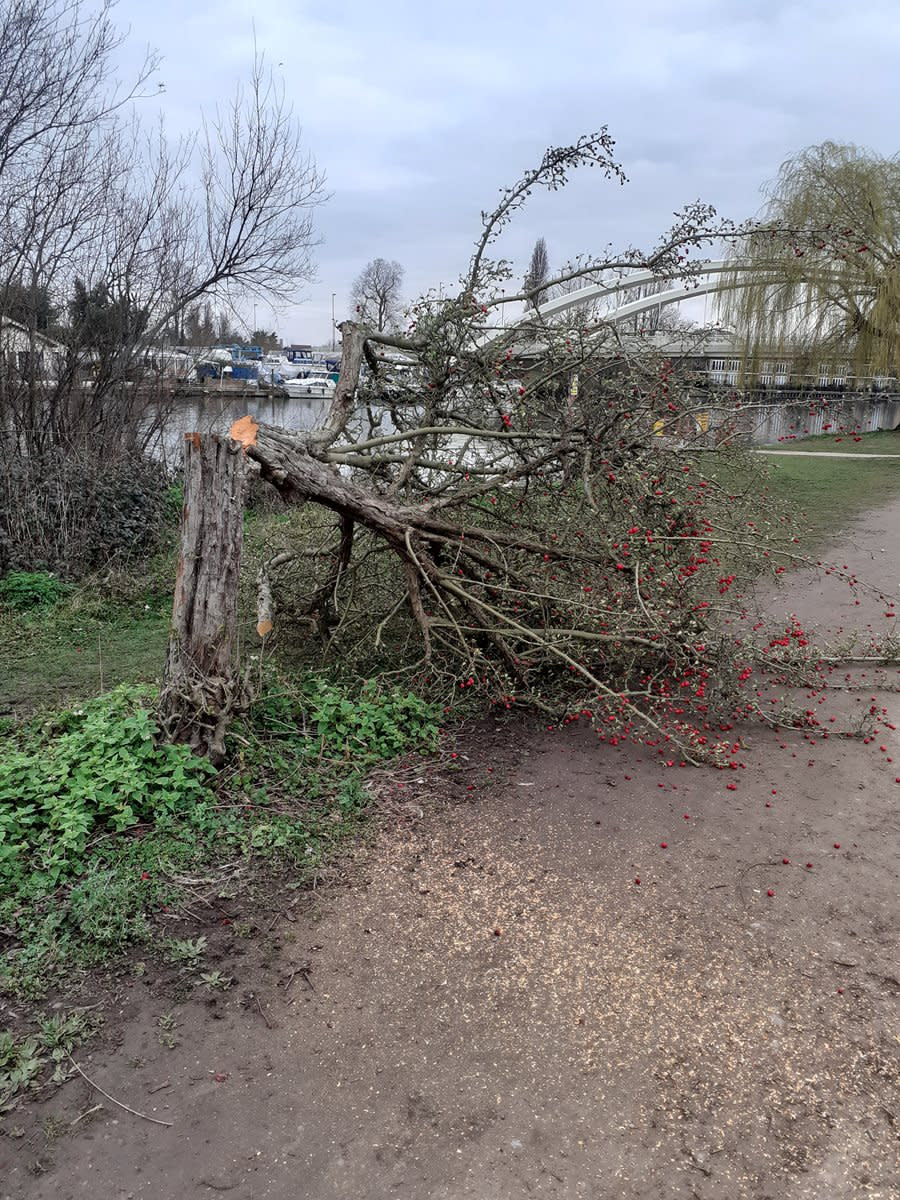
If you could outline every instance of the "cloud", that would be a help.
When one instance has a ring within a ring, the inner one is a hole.
[[[452,281],[463,270],[479,225],[479,213],[552,143],[569,142],[582,132],[609,124],[631,183],[622,190],[587,172],[559,194],[536,196],[504,240],[502,249],[523,270],[535,238],[546,235],[553,263],[609,243],[650,245],[684,203],[702,197],[737,219],[759,208],[761,186],[792,151],[827,138],[859,142],[883,153],[896,153],[896,63],[900,58],[900,13],[895,0],[867,0],[852,6],[836,0],[648,0],[627,6],[594,0],[518,1],[458,0],[451,6],[400,0],[347,0],[339,5],[309,0],[235,0],[199,7],[174,0],[121,0],[115,12],[132,26],[132,44],[153,43],[163,52],[167,116],[176,128],[196,128],[200,108],[223,101],[249,67],[254,38],[275,69],[303,125],[306,143],[328,175],[332,198],[320,214],[319,280],[310,290],[310,302],[283,316],[281,330],[293,341],[330,339],[332,291],[346,299],[353,278],[369,258],[379,255],[404,262],[410,290]]]

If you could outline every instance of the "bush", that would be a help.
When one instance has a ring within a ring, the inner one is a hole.
[[[113,462],[55,452],[35,461],[12,457],[0,463],[0,571],[54,571],[76,579],[92,569],[138,560],[159,548],[176,522],[169,481],[162,466],[139,456],[125,456]]]
[[[272,685],[252,707],[249,722],[256,733],[303,740],[306,754],[317,759],[323,756],[351,758],[357,767],[395,756],[414,746],[432,748],[438,737],[437,708],[415,695],[396,689],[380,689],[373,682],[367,682],[355,693],[336,683],[311,674],[296,688]]]
[[[52,607],[71,589],[52,573],[41,572],[11,571],[0,579],[0,606],[19,612]]]
[[[149,689],[124,686],[82,706],[63,713],[40,729],[31,726],[25,748],[8,748],[0,763],[0,885],[28,873],[50,884],[79,869],[89,840],[100,832],[123,832],[139,823],[182,813],[201,799],[214,768],[182,746],[156,745],[157,725],[146,705]]]

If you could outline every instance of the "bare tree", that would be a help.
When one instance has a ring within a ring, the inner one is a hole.
[[[379,257],[369,262],[353,283],[350,303],[354,305],[358,321],[380,333],[394,329],[399,319],[401,306],[401,290],[405,271],[399,262],[387,260]]]
[[[0,16],[0,345],[7,349],[12,296],[20,313],[23,290],[67,312],[78,280],[86,296],[102,297],[109,314],[140,314],[140,320],[119,320],[116,338],[102,348],[94,343],[98,322],[68,321],[51,347],[41,336],[37,304],[31,306],[35,318],[15,331],[16,346],[28,341],[13,371],[7,358],[0,373],[0,476],[0,494],[38,489],[48,468],[74,451],[98,464],[142,452],[156,435],[166,394],[155,374],[147,372],[148,353],[166,332],[184,325],[200,304],[230,311],[244,297],[291,300],[312,277],[313,212],[323,197],[323,179],[302,147],[299,129],[281,88],[257,56],[248,81],[226,109],[215,112],[198,138],[171,144],[161,128],[149,129],[138,118],[139,105],[150,93],[156,57],[148,58],[129,89],[114,84],[113,55],[122,40],[112,23],[110,0],[91,10],[77,0],[9,0]],[[0,503],[0,539],[28,546],[22,512]]]
[[[525,307],[536,308],[547,298],[545,286],[549,277],[550,271],[549,257],[545,239],[541,236],[535,243],[524,281],[524,290],[528,295]]]

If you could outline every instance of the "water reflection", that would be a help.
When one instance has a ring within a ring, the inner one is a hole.
[[[199,397],[176,400],[166,417],[155,451],[169,466],[180,466],[184,435],[191,432],[210,433],[226,433],[236,419],[248,414],[257,421],[292,431],[309,430],[321,422],[330,402],[320,397],[286,398],[266,393],[238,395],[222,392]]]

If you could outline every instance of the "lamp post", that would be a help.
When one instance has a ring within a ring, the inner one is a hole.
[[[335,331],[335,303],[336,293],[332,293],[332,352],[334,352],[336,348]]]

